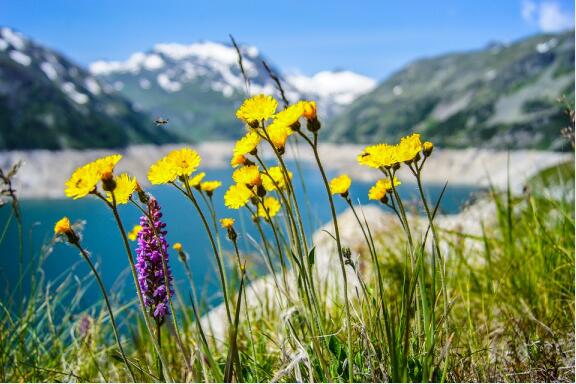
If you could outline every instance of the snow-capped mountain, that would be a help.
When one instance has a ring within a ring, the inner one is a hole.
[[[148,142],[159,143],[175,139],[168,134],[158,131],[149,117],[138,111],[111,87],[104,85],[87,71],[73,63],[58,53],[43,46],[29,39],[22,34],[8,27],[1,27],[0,32],[0,148],[12,149],[17,148],[51,148],[117,147],[136,142]]]
[[[329,118],[360,95],[372,90],[377,83],[372,79],[349,71],[321,72],[311,77],[299,74],[284,76],[260,54],[255,46],[240,46],[243,68],[249,80],[249,86],[245,82],[240,69],[237,52],[233,46],[212,42],[199,42],[188,45],[176,44],[157,44],[151,51],[134,53],[125,61],[97,61],[90,65],[90,70],[93,75],[106,82],[125,95],[143,109],[160,116],[164,116],[170,119],[169,129],[190,140],[233,138],[239,137],[243,133],[240,123],[236,121],[233,111],[247,94],[265,93],[278,95],[274,81],[270,77],[261,61],[266,60],[273,72],[280,78],[288,99],[292,102],[302,98],[314,99],[319,102],[320,113],[323,118]]]

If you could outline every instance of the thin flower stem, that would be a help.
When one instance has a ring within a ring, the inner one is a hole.
[[[329,201],[333,222],[340,264],[343,280],[343,285],[345,306],[347,321],[347,330],[348,366],[348,376],[349,382],[353,381],[352,336],[352,331],[350,306],[348,298],[348,280],[345,265],[341,242],[336,211],[328,180],[321,161],[318,150],[318,135],[316,131],[314,134],[314,140],[313,142],[304,134],[300,132],[301,136],[311,145],[317,165],[321,174],[322,178]]]
[[[161,348],[161,325],[162,325],[160,321],[156,320],[156,328],[157,342],[160,348]],[[158,371],[159,379],[164,381],[162,362],[160,358],[157,359]]]
[[[377,258],[376,252],[373,241],[372,242],[371,236],[369,237],[355,209],[350,197],[346,197],[345,199],[352,211],[360,227],[368,247],[377,273],[378,284],[380,296],[381,298],[384,297],[384,290],[382,285],[381,276],[379,265]]]
[[[414,170],[411,165],[410,168],[416,179],[421,198],[425,209],[431,230],[433,235],[435,252],[441,263],[444,262],[440,252],[438,235],[434,223],[434,217],[429,207],[428,202],[425,196],[422,184],[421,176],[422,168],[427,158],[426,156],[418,167],[417,163]],[[448,334],[448,296],[446,284],[445,269],[443,264],[440,269],[442,273],[440,273],[443,297],[443,301],[444,321],[446,333]],[[436,285],[436,265],[435,256],[432,254],[432,297],[435,297]],[[432,312],[432,323],[430,327],[435,327],[435,320],[434,309]],[[432,339],[432,345],[434,345],[435,328],[431,329]]]
[[[110,318],[114,334],[120,353],[125,364],[129,372],[132,381],[136,383],[136,379],[127,358],[123,348],[121,342],[115,319],[111,305],[108,297],[107,292],[102,280],[90,258],[86,251],[82,247],[78,241],[71,243],[78,249],[85,260],[88,264],[92,271],[101,291],[105,301]]]
[[[278,151],[271,141],[269,134],[266,129],[264,122],[261,122],[262,129],[265,134],[265,138],[270,145],[281,166],[281,167],[289,195],[294,203],[296,210],[296,214],[298,221],[300,225],[300,230],[304,247],[305,254],[302,258],[306,257],[308,254],[308,248],[306,236],[304,226],[303,227],[300,211],[292,183],[286,166],[281,154]],[[297,240],[297,246],[301,249],[300,244]],[[299,250],[302,252],[302,249]]]
[[[255,223],[257,227],[258,231],[263,242],[268,265],[274,281],[279,293],[283,291],[282,290],[279,285],[275,270],[271,259],[270,252],[269,248],[270,246],[265,236],[261,225],[258,219]],[[288,292],[288,288],[286,280],[284,279],[285,288],[284,289],[284,294],[289,300]],[[250,212],[253,217],[256,213],[252,211],[249,206],[245,206]],[[281,302],[280,297],[278,299],[280,304]]]
[[[233,322],[229,306],[228,291],[226,281],[226,276],[224,270],[223,262],[214,239],[210,226],[194,195],[186,178],[184,178],[183,182],[186,189],[186,192],[177,186],[176,183],[171,183],[174,185],[186,195],[193,204],[199,215],[202,221],[209,238],[217,262],[219,274],[220,277],[227,317],[230,326],[233,326]]]
[[[140,287],[132,253],[124,227],[117,210],[114,193],[111,193],[113,202],[111,203],[106,200],[103,196],[98,193],[95,194],[105,202],[112,211],[114,217],[123,241],[130,265],[133,278],[145,323],[148,332],[150,336],[155,349],[162,362],[165,370],[167,366],[165,358],[161,352],[159,345],[157,344],[155,336],[152,330],[152,326],[150,320],[146,311],[146,307],[143,298],[142,292]],[[173,381],[168,371],[166,369],[165,377],[168,382],[172,382]]]

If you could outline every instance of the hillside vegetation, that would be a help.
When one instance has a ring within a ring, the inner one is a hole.
[[[442,147],[470,147],[559,149],[563,146],[558,132],[570,122],[557,98],[564,96],[572,105],[574,98],[574,32],[570,31],[562,34],[552,35],[547,34],[534,36],[509,44],[493,44],[481,50],[445,55],[416,61],[402,69],[379,85],[375,90],[359,98],[332,121],[330,131],[325,133],[330,140],[346,142],[370,142],[374,140],[395,139],[411,131],[421,132]]]

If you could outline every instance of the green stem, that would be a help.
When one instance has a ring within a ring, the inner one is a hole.
[[[222,259],[215,242],[210,226],[195,197],[194,196],[187,179],[183,178],[183,182],[187,192],[185,192],[174,183],[173,183],[178,189],[184,193],[193,204],[199,215],[202,221],[209,238],[217,263],[223,293],[223,297],[228,321],[232,327],[233,322],[229,306],[228,292],[226,282],[226,278]]]
[[[156,326],[157,342],[160,348],[161,348],[161,322],[157,320],[156,322]],[[158,373],[160,380],[164,381],[162,362],[160,358],[157,359],[158,369]]]
[[[346,272],[345,263],[342,249],[337,216],[335,207],[328,180],[319,155],[317,142],[318,136],[317,132],[314,132],[314,140],[312,143],[306,135],[301,134],[311,146],[313,151],[316,162],[320,171],[327,195],[329,200],[338,251],[341,273],[342,271],[345,306],[347,321],[348,374],[349,383],[353,381],[353,367],[352,344],[352,332],[350,306],[348,298],[348,280]]]
[[[108,297],[107,292],[102,280],[90,258],[86,251],[82,247],[78,241],[71,243],[77,247],[83,257],[90,267],[99,286],[105,301],[110,318],[114,334],[120,353],[132,380],[132,382],[136,382],[136,380],[126,356],[123,348],[121,342],[116,323],[112,308]]]

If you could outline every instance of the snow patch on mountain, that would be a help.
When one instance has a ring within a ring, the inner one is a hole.
[[[374,89],[377,83],[374,79],[349,71],[321,71],[312,76],[306,76],[301,74],[289,75],[286,80],[303,94],[316,96],[320,99],[329,99],[338,104],[345,105],[349,104],[359,96],[368,92]]]
[[[89,101],[89,97],[87,95],[82,93],[77,90],[75,85],[71,82],[65,82],[62,86],[61,88],[64,93],[73,101],[78,104],[85,104]]]
[[[163,59],[158,54],[146,54],[141,52],[137,52],[130,56],[129,60],[123,61],[98,61],[91,64],[89,68],[94,75],[105,75],[117,72],[126,72],[137,73],[143,69],[153,71],[162,68],[165,64]]]
[[[40,68],[44,73],[49,80],[54,81],[58,78],[58,73],[54,66],[50,63],[48,62],[44,62],[40,64]]]
[[[9,52],[9,57],[14,61],[24,66],[28,66],[30,65],[32,61],[31,57],[21,52],[16,50],[13,50]]]
[[[164,73],[157,75],[157,79],[158,85],[168,92],[177,92],[181,90],[182,88],[182,84],[176,81],[172,81],[168,75]]]
[[[24,37],[19,33],[7,27],[3,27],[0,31],[2,38],[9,44],[14,48],[18,50],[23,50],[26,46],[26,41]]]
[[[101,92],[101,88],[98,82],[95,78],[91,77],[87,77],[84,82],[86,87],[91,93],[95,95],[99,95]]]

